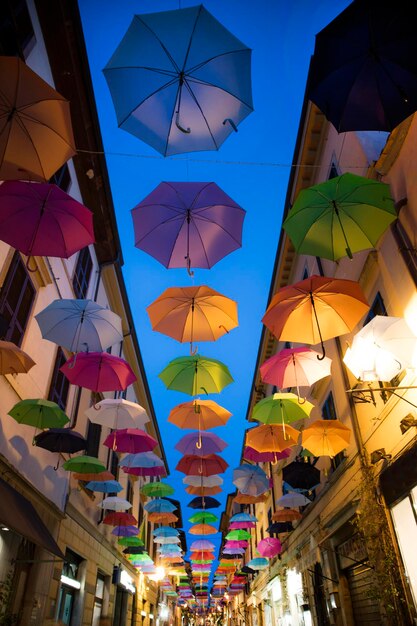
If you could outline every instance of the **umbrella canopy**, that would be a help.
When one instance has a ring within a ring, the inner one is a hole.
[[[290,522],[299,520],[303,516],[300,512],[290,508],[287,508],[282,510],[274,512],[272,515],[272,520],[275,522]]]
[[[198,495],[202,496],[207,495],[216,495],[222,492],[222,488],[219,486],[208,487],[202,486],[189,486],[185,488],[186,493],[188,493],[192,495]]]
[[[154,543],[165,545],[173,544],[177,544],[181,542],[181,539],[177,536],[156,536],[154,539]]]
[[[119,399],[104,399],[94,405],[84,413],[91,421],[113,429],[136,428],[141,428],[150,420],[144,408],[136,403],[121,398]]]
[[[244,464],[233,470],[233,484],[244,494],[254,496],[258,496],[266,492],[269,488],[269,481],[268,477],[262,469],[255,465],[248,465]]]
[[[245,530],[249,528],[255,528],[257,523],[253,522],[245,521],[247,522],[230,522],[229,525],[229,530]]]
[[[190,546],[190,551],[214,551],[215,549],[215,545],[211,542],[208,540],[195,540]]]
[[[184,436],[179,440],[174,448],[184,454],[205,455],[222,452],[228,445],[223,439],[212,433],[202,433],[199,432],[195,433],[191,433]]]
[[[262,320],[272,333],[282,341],[304,342],[314,344],[321,342],[323,356],[325,356],[323,341],[350,332],[370,308],[359,284],[355,281],[317,276],[311,276],[292,285],[281,288],[274,296]]]
[[[76,252],[90,244],[94,243],[93,218],[92,212],[55,185],[43,183],[32,183],[21,181],[5,181],[0,188],[0,239],[29,257],[34,256],[46,256],[64,258],[68,258]]]
[[[225,472],[225,471],[229,465],[226,461],[216,454],[211,454],[206,456],[186,455],[180,460],[176,466],[176,470],[188,475],[193,475],[200,474],[204,476],[208,476]]]
[[[176,358],[169,363],[159,375],[159,376],[168,389],[179,391],[195,396],[202,391],[206,393],[220,393],[224,387],[225,387],[234,381],[226,365],[220,361],[207,357],[196,355]]]
[[[156,523],[160,523],[165,524],[174,523],[178,522],[178,517],[174,514],[168,512],[164,513],[153,512],[148,514],[148,520],[151,522]]]
[[[152,451],[159,443],[147,433],[139,429],[120,429],[110,433],[102,444],[108,447],[119,452],[125,452],[133,454],[143,452]]]
[[[286,494],[277,499],[276,504],[279,506],[291,508],[305,506],[312,502],[307,497],[302,494],[294,492]]]
[[[148,502],[144,505],[144,509],[149,512],[164,513],[171,513],[177,509],[177,507],[169,501],[161,498],[157,498]]]
[[[343,361],[357,378],[366,381],[390,381],[407,367],[414,367],[417,350],[417,338],[404,319],[395,317],[377,315],[355,335],[351,347],[346,351]]]
[[[19,423],[33,426],[38,429],[55,428],[60,428],[69,422],[69,418],[56,403],[48,400],[40,399],[26,399],[15,404],[8,414],[12,417]]]
[[[68,471],[76,472],[82,476],[81,480],[89,480],[90,475],[98,474],[106,471],[106,468],[102,461],[101,462],[98,458],[85,455],[69,458],[63,465],[63,468]]]
[[[256,548],[261,557],[271,558],[281,553],[282,549],[281,542],[276,538],[270,537],[266,537],[259,542]],[[253,563],[249,566],[253,568]]]
[[[136,381],[136,377],[128,363],[122,358],[103,352],[92,352],[78,354],[70,358],[60,369],[72,384],[89,389],[96,392],[115,391],[123,391],[131,384]]]
[[[238,326],[237,309],[237,303],[207,286],[179,287],[168,288],[146,309],[152,325],[152,329],[169,336],[181,342],[190,342],[192,351],[192,342],[209,341],[214,341],[237,326]]]
[[[244,446],[243,456],[244,460],[251,461],[256,463],[269,462],[275,463],[290,456],[291,452],[290,448],[287,448],[280,452],[259,452],[253,448],[249,446]]]
[[[187,152],[206,150],[218,150],[221,144],[245,117],[253,111],[251,89],[251,51],[208,12],[203,5],[193,7],[148,14],[135,15],[128,30],[104,69],[104,73],[113,99],[119,127],[140,138],[165,156]]]
[[[291,423],[308,417],[315,406],[307,401],[300,402],[299,397],[292,393],[274,393],[255,404],[252,414],[252,419],[268,424],[278,424],[282,425]]]
[[[102,502],[98,504],[98,507],[107,510],[119,512],[121,511],[125,511],[132,507],[132,504],[127,500],[114,496],[112,497],[108,497],[102,500]]]
[[[253,428],[246,433],[246,444],[259,452],[279,452],[289,447],[297,444],[299,435],[299,431],[288,425],[274,424],[266,424]]]
[[[250,560],[247,564],[248,567],[253,570],[261,570],[266,568],[269,564],[268,559],[264,558],[255,558]]]
[[[91,300],[77,299],[60,299],[52,302],[44,309],[35,316],[41,331],[42,337],[59,345],[73,352],[84,351],[102,351],[123,340],[123,336],[120,316]]]
[[[266,496],[265,492],[257,496],[252,495],[241,492],[238,492],[233,501],[239,504],[252,504],[265,502],[266,498]]]
[[[151,255],[168,268],[187,268],[191,274],[191,267],[209,269],[228,254],[241,247],[243,222],[245,215],[244,209],[237,204],[214,183],[182,182],[163,182],[132,210],[132,214],[135,236],[135,246]]]
[[[390,3],[381,5],[377,0],[366,0],[351,4],[321,31],[316,36],[316,43],[309,74],[307,97],[319,107],[339,132],[366,130],[390,131],[417,109],[417,62],[417,47],[412,24],[402,6],[396,10]]]
[[[256,523],[258,521],[256,517],[253,515],[245,512],[241,512],[234,515],[230,518],[230,522],[232,523],[237,522],[252,522]]]
[[[20,58],[13,56],[0,56],[0,81],[3,87],[0,97],[1,124],[0,137],[0,152],[2,156],[0,164],[0,180],[7,180],[23,178],[34,180],[47,180],[69,159],[76,154],[71,124],[70,103],[34,72]]]
[[[188,531],[190,534],[197,535],[208,535],[215,534],[218,532],[217,528],[209,524],[203,523],[199,523],[201,524],[196,524],[190,527]]]
[[[302,437],[301,441],[303,446],[309,450],[315,456],[334,456],[348,447],[351,435],[351,430],[346,426],[337,420],[332,419],[330,420],[317,420],[310,426],[304,429],[302,433]]]
[[[144,546],[144,542],[138,537],[133,536],[135,537],[123,537],[118,540],[118,544],[124,546],[142,547]]]
[[[283,225],[298,253],[315,255],[335,261],[346,256],[353,259],[353,253],[375,247],[379,239],[388,227],[397,217],[393,199],[391,198],[389,185],[372,179],[368,179],[348,172],[306,189],[301,190]]]
[[[153,535],[159,537],[174,537],[178,536],[178,532],[179,531],[174,528],[167,526],[164,526],[157,528],[153,531]]]
[[[171,495],[175,492],[174,488],[167,484],[162,482],[156,482],[152,483],[149,483],[143,486],[140,491],[145,495],[149,497],[162,497]]]
[[[228,421],[232,414],[212,400],[205,400],[197,399],[190,402],[182,403],[172,409],[168,417],[168,421],[183,429],[190,429],[197,428],[199,431],[206,430],[219,426],[225,425]]]
[[[132,526],[137,524],[137,521],[133,515],[125,512],[114,511],[107,514],[104,518],[103,523],[107,525],[118,526]]]
[[[86,482],[91,481],[101,482],[108,481],[115,481],[114,475],[110,472],[104,469],[103,471],[95,472],[74,472],[73,475],[74,479]],[[77,457],[77,459],[81,459],[84,457]]]
[[[182,483],[192,486],[199,487],[212,487],[219,486],[223,484],[223,478],[217,475],[206,476],[198,475],[191,475],[183,477]]]
[[[133,525],[124,526],[122,525],[117,525],[111,532],[112,532],[112,534],[118,537],[132,537],[136,536],[139,532],[139,528]]]
[[[296,348],[287,348],[282,350],[265,361],[260,368],[260,372],[262,381],[273,385],[281,389],[295,387],[309,387],[317,381],[329,375],[332,361],[327,357],[321,360],[317,360],[318,353],[307,347],[298,347]]]
[[[215,514],[205,511],[200,511],[189,518],[189,521],[194,524],[195,523],[212,523],[217,521],[220,519]]]
[[[135,555],[142,554],[146,551],[144,546],[129,546],[124,549],[123,548],[123,553],[126,554],[133,554]]]
[[[115,480],[107,480],[101,481],[93,480],[86,483],[86,489],[93,491],[104,493],[118,493],[123,490],[123,486],[119,482]]]
[[[46,449],[52,452],[63,453],[72,453],[81,451],[86,449],[87,441],[80,433],[68,428],[51,428],[35,436],[34,440],[34,444],[39,447]]]
[[[293,488],[299,488],[309,490],[320,484],[320,470],[309,463],[295,461],[283,467],[282,474],[282,479]]]
[[[208,496],[202,497],[196,497],[191,500],[186,506],[193,509],[202,509],[200,508],[209,509],[221,507],[221,503],[216,499],[212,497]]]
[[[251,533],[248,532],[244,530],[233,530],[228,533],[225,538],[229,541],[236,541],[249,540],[251,537]]]
[[[150,468],[162,465],[163,463],[162,459],[153,452],[143,452],[139,453],[133,453],[127,454],[120,460],[119,464],[124,470],[126,469],[143,468],[150,467]]]
[[[13,343],[8,341],[0,341],[0,374],[2,375],[11,374],[26,373],[36,364],[29,355]]]

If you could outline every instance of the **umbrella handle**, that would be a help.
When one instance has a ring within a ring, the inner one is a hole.
[[[33,257],[30,255],[29,255],[26,262],[26,269],[31,273],[36,273],[37,271],[37,267],[35,266],[36,267],[32,269],[30,266],[30,262]]]
[[[54,471],[57,471],[58,470],[60,461],[59,457],[58,455],[58,460],[56,466],[53,467]]]
[[[185,134],[189,134],[191,133],[191,129],[189,128],[185,128],[182,126],[181,125],[179,119],[179,107],[176,112],[175,123],[177,127],[181,132]]]
[[[318,318],[313,295],[311,291],[310,292],[310,299],[316,322],[322,349],[322,355],[317,355],[317,359],[320,361],[324,359],[326,355],[326,353],[324,345],[321,331]]]
[[[228,121],[229,123],[232,128],[234,132],[238,132],[238,129],[236,125],[232,119],[231,118],[227,118],[223,121],[223,125],[227,125],[226,124]]]
[[[322,355],[317,355],[317,359],[320,361],[321,361],[325,358],[326,354],[326,352],[323,341],[321,341]]]
[[[76,363],[77,357],[78,352],[77,351],[74,355],[74,359],[73,360],[68,366],[69,369],[73,369],[74,368]]]
[[[195,356],[197,354],[198,350],[198,347],[197,344],[193,350],[193,344],[194,343],[190,342],[190,356]]]

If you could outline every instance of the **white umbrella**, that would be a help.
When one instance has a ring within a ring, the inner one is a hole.
[[[302,494],[294,492],[295,493],[289,493],[284,495],[277,499],[276,504],[279,506],[291,508],[305,506],[312,502],[307,497]]]
[[[35,317],[39,325],[43,338],[53,342],[73,352],[83,351],[100,352],[119,342],[123,341],[123,336],[120,316],[91,300],[83,299],[60,299],[52,302]]]
[[[171,536],[163,537],[165,536],[158,536],[154,538],[154,542],[160,544],[176,544],[180,543],[180,539],[179,537]]]
[[[355,335],[351,347],[347,350],[343,360],[355,377],[364,381],[390,381],[403,370],[408,367],[413,367],[417,348],[417,338],[403,318],[384,316],[376,316]]]
[[[88,409],[85,414],[91,421],[113,429],[138,428],[142,428],[145,423],[149,422],[149,418],[144,408],[138,404],[124,399],[104,399],[99,402]]]
[[[206,487],[210,487],[219,486],[223,483],[223,477],[216,475],[209,476],[197,475],[190,475],[184,477],[182,482],[185,484],[198,487],[202,486]]]
[[[112,497],[107,497],[97,506],[103,509],[118,512],[125,511],[132,507],[132,504],[127,500],[114,496]]]

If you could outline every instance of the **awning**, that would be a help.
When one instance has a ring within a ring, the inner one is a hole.
[[[61,559],[65,558],[59,547],[30,501],[0,478],[0,522],[4,525],[43,548],[55,555]]]

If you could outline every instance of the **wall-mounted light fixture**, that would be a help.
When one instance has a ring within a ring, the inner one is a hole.
[[[401,433],[404,434],[411,428],[413,427],[417,427],[417,420],[411,413],[401,420],[400,425]]]
[[[386,460],[390,460],[392,457],[392,455],[386,453],[385,448],[381,448],[372,452],[370,456],[370,461],[372,465],[376,464],[377,463],[383,459]]]

